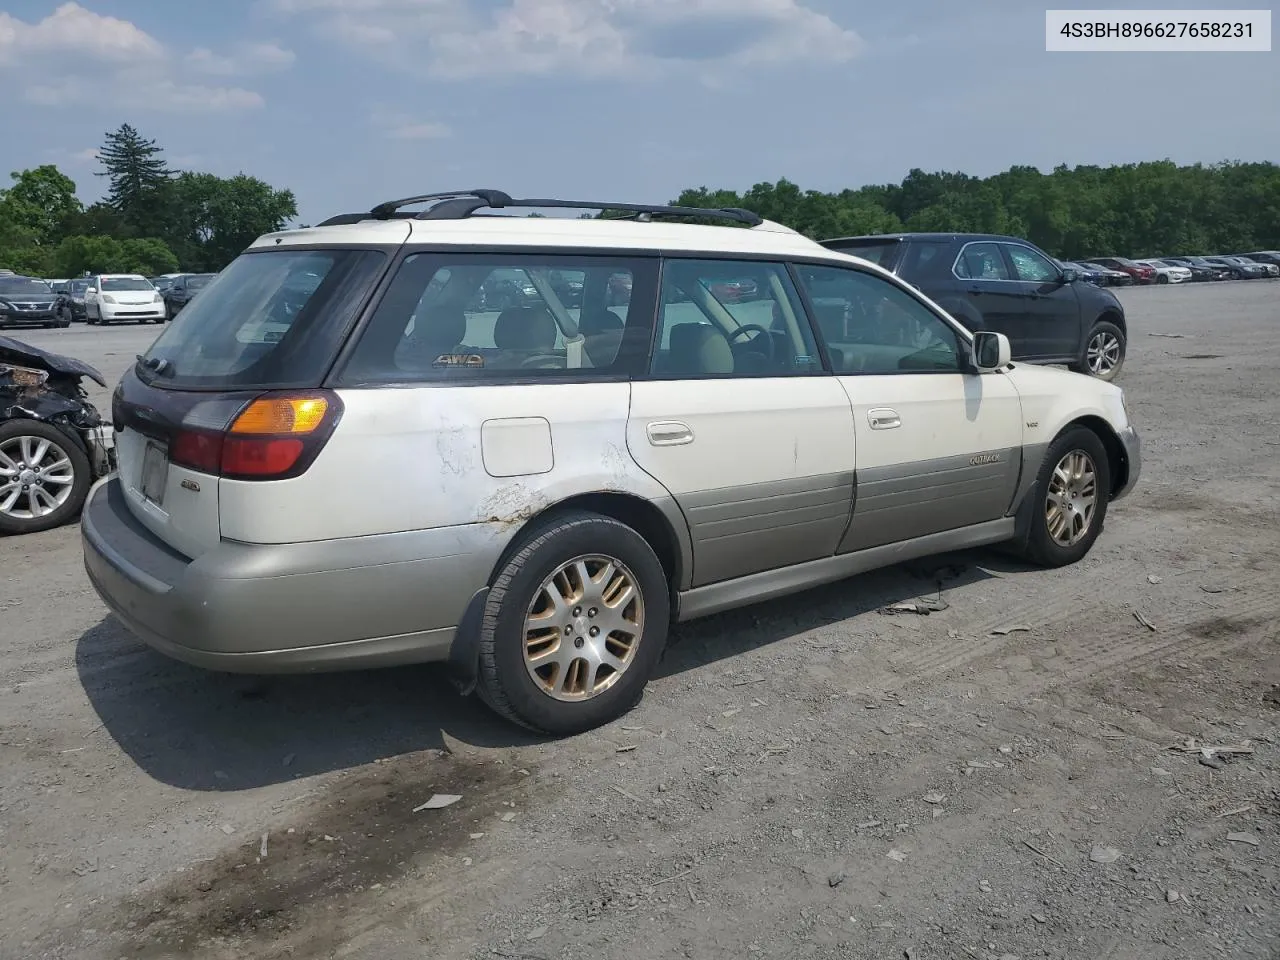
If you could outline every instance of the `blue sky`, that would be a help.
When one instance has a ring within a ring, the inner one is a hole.
[[[56,162],[92,201],[103,188],[92,153],[105,132],[126,121],[160,142],[174,166],[229,175],[242,171],[295,191],[306,223],[400,195],[486,185],[519,194],[665,202],[689,185],[739,188],[781,177],[824,191],[900,180],[912,166],[988,175],[1013,165],[1104,164],[1166,158],[1181,161],[1280,160],[1280,54],[1051,54],[1044,51],[1044,7],[1024,0],[855,2],[850,0],[82,0],[77,3],[0,0],[0,172]]]

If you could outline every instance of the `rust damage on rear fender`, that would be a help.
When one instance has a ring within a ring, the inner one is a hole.
[[[494,526],[500,530],[507,530],[513,527],[521,526],[550,506],[550,502],[546,496],[522,483],[514,483],[503,487],[489,496],[478,506],[477,513],[481,522]]]

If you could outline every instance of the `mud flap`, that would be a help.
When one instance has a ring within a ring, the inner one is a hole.
[[[450,679],[461,695],[466,696],[474,692],[478,679],[479,639],[480,628],[490,587],[484,586],[473,595],[457,627],[447,663],[447,670]]]

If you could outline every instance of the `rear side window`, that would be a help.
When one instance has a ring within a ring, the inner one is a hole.
[[[652,290],[656,282],[656,262],[638,259],[534,254],[418,254],[407,255],[355,346],[339,378],[345,384],[458,381],[466,382],[567,377],[581,379],[633,373],[647,352],[652,322]]]
[[[138,376],[155,386],[196,389],[311,387],[322,381],[358,311],[386,264],[386,254],[376,250],[293,250],[288,248],[243,254],[207,284],[203,292],[178,314],[138,364]]]
[[[955,275],[962,279],[985,280],[1012,280],[998,244],[993,242],[973,242],[965,245],[958,257],[954,267]]]
[[[729,261],[670,259],[665,262],[661,292],[660,323],[650,374],[662,379],[694,379],[708,377],[776,377],[822,373],[822,366],[814,338],[785,264],[753,261]]]
[[[882,240],[850,241],[823,244],[834,250],[872,262],[886,269],[891,269],[904,242],[897,239]]]

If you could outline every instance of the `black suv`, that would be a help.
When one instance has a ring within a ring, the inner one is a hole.
[[[215,274],[186,274],[172,279],[169,285],[162,290],[162,294],[166,307],[167,315],[170,320],[175,316],[186,306],[199,290],[203,289],[214,278]]]
[[[978,234],[905,233],[842,238],[821,241],[822,246],[876,263],[922,291],[972,331],[989,330],[1008,336],[1014,359],[1040,363],[1066,364],[1070,369],[1109,381],[1117,377],[1126,356],[1127,332],[1124,309],[1113,293],[1077,279],[1074,269],[1058,267],[1052,259],[1029,242],[1014,237]]]

